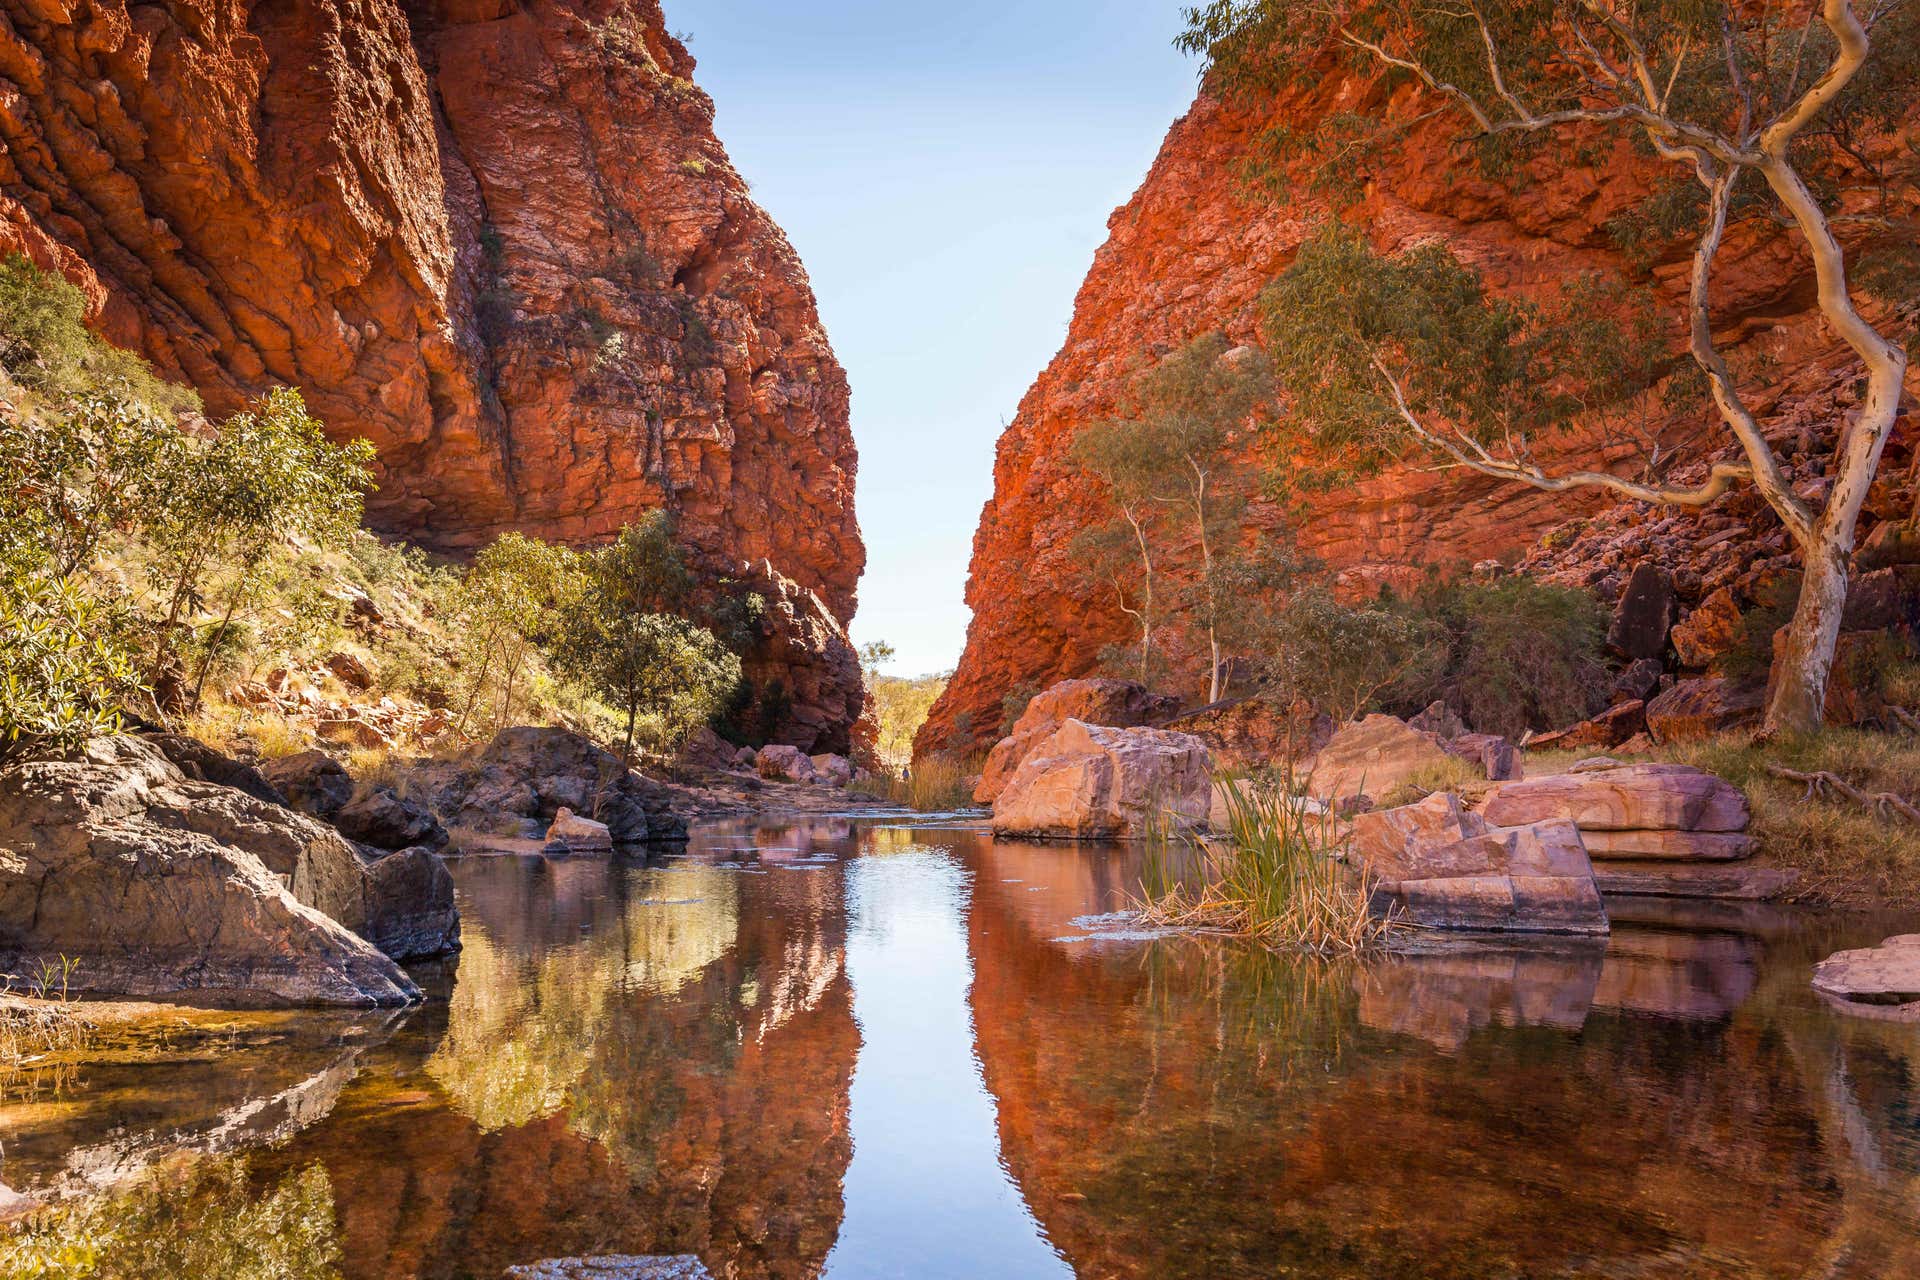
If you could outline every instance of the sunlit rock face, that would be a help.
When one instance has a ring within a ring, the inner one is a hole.
[[[1094,486],[1069,463],[1069,445],[1081,427],[1118,412],[1128,380],[1141,364],[1209,331],[1224,330],[1235,343],[1257,340],[1257,294],[1288,265],[1321,216],[1316,202],[1272,204],[1251,195],[1235,176],[1251,144],[1270,122],[1292,124],[1381,105],[1408,126],[1389,169],[1351,212],[1383,252],[1438,238],[1510,296],[1549,296],[1580,272],[1620,272],[1625,262],[1606,225],[1675,172],[1636,157],[1624,143],[1600,152],[1599,168],[1566,168],[1552,151],[1497,178],[1447,158],[1457,128],[1426,98],[1330,67],[1306,68],[1268,116],[1258,118],[1204,93],[1171,130],[1141,188],[1109,221],[1110,233],[1082,287],[1065,344],[1031,388],[997,446],[994,490],[977,527],[967,599],[973,613],[964,657],[917,743],[917,752],[989,748],[1007,692],[1093,673],[1103,648],[1135,638],[1108,592],[1090,593],[1069,552],[1076,533],[1109,514]],[[1307,496],[1297,531],[1302,547],[1340,571],[1342,588],[1360,595],[1419,583],[1429,567],[1455,571],[1490,558],[1514,560],[1544,532],[1605,505],[1593,494],[1554,495],[1431,466],[1417,458],[1369,481]],[[1759,233],[1749,224],[1731,232],[1715,279],[1716,322],[1752,405],[1792,430],[1830,431],[1854,394],[1849,363],[1812,308],[1810,263],[1784,232]],[[1626,450],[1577,435],[1542,448],[1542,461],[1619,463]],[[1671,449],[1709,435],[1705,405],[1650,425]],[[1665,303],[1679,304],[1686,287],[1686,263],[1675,257],[1656,266],[1654,283]],[[1186,670],[1185,694],[1204,691],[1205,654],[1172,652],[1161,653]],[[1247,517],[1250,532],[1272,527],[1279,513],[1256,502]]]
[[[225,413],[275,383],[298,385],[335,436],[369,438],[380,451],[373,523],[442,550],[469,550],[512,528],[576,544],[606,539],[650,508],[677,511],[683,534],[721,571],[766,561],[798,591],[816,593],[840,625],[851,619],[865,555],[852,504],[856,464],[846,379],[821,325],[806,272],[783,233],[754,202],[713,133],[713,102],[692,82],[693,58],[669,33],[658,0],[214,0],[210,5],[6,2],[0,43],[0,254],[19,251],[78,282],[99,307],[102,331],[201,391],[211,411]]]

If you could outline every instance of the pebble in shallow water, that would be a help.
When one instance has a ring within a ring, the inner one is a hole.
[[[551,1260],[509,1268],[505,1280],[711,1280],[711,1274],[698,1257],[691,1255],[666,1257],[608,1256]]]

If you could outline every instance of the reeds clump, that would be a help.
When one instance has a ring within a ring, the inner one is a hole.
[[[1365,873],[1349,866],[1342,856],[1346,841],[1335,818],[1281,779],[1270,783],[1234,779],[1220,784],[1228,813],[1228,831],[1211,836],[1163,830],[1149,841],[1140,912],[1145,921],[1162,926],[1219,930],[1273,947],[1324,956],[1364,954],[1379,949],[1396,925],[1371,910]]]
[[[884,775],[854,789],[920,812],[949,812],[973,806],[973,786],[979,770],[969,762],[945,755],[932,755],[914,763],[904,777]]]

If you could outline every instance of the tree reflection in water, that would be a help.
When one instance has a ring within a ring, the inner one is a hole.
[[[663,861],[467,862],[456,868],[469,933],[447,1003],[424,1007],[386,1040],[289,1046],[271,1070],[258,1053],[90,1074],[56,1114],[42,1103],[7,1108],[8,1180],[31,1189],[70,1177],[54,1148],[109,1153],[114,1177],[183,1148],[171,1133],[260,1145],[243,1177],[208,1173],[221,1213],[326,1221],[316,1190],[331,1186],[332,1230],[312,1237],[311,1257],[351,1278],[497,1277],[511,1263],[600,1252],[700,1254],[718,1277],[1077,1274],[1084,1277],[1837,1276],[1920,1275],[1920,1031],[1834,1014],[1807,989],[1809,964],[1829,950],[1885,936],[1886,922],[1829,922],[1744,908],[1689,914],[1656,904],[1617,904],[1615,937],[1596,948],[1489,948],[1358,964],[1312,962],[1197,938],[1114,943],[1073,923],[1123,906],[1139,870],[1121,851],[994,844],[977,832],[839,823],[703,831],[688,854]],[[150,1205],[121,1219],[161,1249],[175,1220]],[[294,1097],[260,1130],[230,1123],[256,1099]]]

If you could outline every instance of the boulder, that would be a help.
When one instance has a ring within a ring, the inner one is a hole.
[[[759,775],[767,780],[804,784],[816,782],[818,775],[811,758],[797,748],[789,745],[775,744],[762,748],[755,759]]]
[[[1468,734],[1467,724],[1443,701],[1436,700],[1407,722],[1411,727],[1422,732],[1430,733],[1443,739],[1454,739]]]
[[[1646,727],[1646,704],[1639,701],[1629,701],[1617,705],[1588,720],[1565,729],[1533,737],[1528,742],[1528,749],[1538,751],[1608,749],[1615,747],[1644,731]]]
[[[1854,566],[1862,573],[1903,565],[1920,564],[1920,529],[1911,524],[1895,520],[1887,520],[1878,525],[1863,542],[1854,556]]]
[[[608,826],[616,845],[685,840],[686,819],[675,810],[675,792],[627,767],[619,758],[580,735],[558,728],[516,727],[499,732],[474,766],[443,769],[426,797],[434,811],[448,827],[539,839],[564,807]]]
[[[1259,696],[1214,704],[1165,723],[1162,727],[1199,738],[1207,744],[1218,768],[1250,770],[1275,767],[1316,753],[1333,737],[1332,719],[1303,702],[1284,708]]]
[[[579,817],[569,808],[561,807],[545,835],[546,852],[565,854],[611,853],[613,849],[613,837],[607,825],[590,819]]]
[[[377,785],[350,801],[333,815],[332,824],[347,838],[378,849],[395,850],[419,847],[437,850],[446,846],[451,837],[427,806],[401,796],[390,786]]]
[[[1146,836],[1162,821],[1176,827],[1196,827],[1207,822],[1212,807],[1211,758],[1207,745],[1196,737],[1164,730],[1094,726],[1070,719],[1030,752],[994,802],[993,829],[996,834],[1079,840],[1133,839]]]
[[[1317,755],[1306,775],[1309,794],[1336,801],[1383,796],[1423,774],[1446,770],[1451,759],[1438,736],[1418,731],[1392,716],[1374,715],[1341,728]]]
[[[153,745],[189,779],[234,788],[264,802],[283,805],[288,803],[287,798],[254,767],[231,758],[198,740],[182,735],[156,733],[143,735],[144,739]]]
[[[1671,763],[1610,766],[1533,778],[1499,786],[1484,801],[1479,812],[1494,826],[1512,826],[1568,818],[1584,831],[1637,831],[1664,830],[1731,833],[1745,831],[1750,818],[1746,796],[1726,781],[1696,768]]]
[[[1639,659],[1628,664],[1616,677],[1613,686],[1613,701],[1619,703],[1639,701],[1644,702],[1658,688],[1665,669],[1660,659]]]
[[[1732,588],[1723,587],[1710,595],[1672,630],[1671,639],[1681,667],[1705,670],[1715,665],[1739,644],[1742,614]]]
[[[1890,937],[1875,947],[1838,952],[1815,966],[1812,982],[1816,990],[1842,1004],[1898,1007],[1902,1013],[1920,1021],[1920,933]]]
[[[64,955],[78,961],[74,984],[87,993],[156,997],[184,995],[252,1004],[395,1005],[418,999],[419,991],[393,961],[457,947],[458,925],[450,875],[436,856],[422,849],[377,858],[317,821],[231,788],[189,779],[152,744],[132,736],[94,739],[74,759],[25,761],[0,769],[0,967],[17,973]]]
[[[825,785],[842,788],[846,787],[853,781],[855,772],[852,762],[844,756],[828,753],[808,757],[815,771],[816,779]]]
[[[683,744],[678,756],[679,763],[686,768],[697,770],[731,771],[737,764],[737,749],[707,726],[701,726],[692,733]]]
[[[1658,744],[1699,739],[1758,723],[1766,707],[1764,689],[1752,683],[1717,677],[1682,680],[1646,705],[1647,729]]]
[[[1449,793],[1438,793],[1415,805],[1357,816],[1348,855],[1367,871],[1376,907],[1423,927],[1467,931],[1605,934],[1610,928],[1580,833],[1571,822],[1560,820],[1496,829]]]
[[[260,769],[262,776],[284,799],[286,804],[300,812],[328,822],[352,800],[355,787],[352,777],[344,767],[324,752],[312,750],[264,763]]]
[[[1651,562],[1643,562],[1634,570],[1616,607],[1607,638],[1608,649],[1627,659],[1658,659],[1665,653],[1674,619],[1677,600],[1672,575]]]
[[[1842,624],[1843,631],[1898,631],[1910,635],[1920,631],[1920,565],[1908,564],[1861,574],[1850,583]]]
[[[1443,741],[1443,748],[1448,754],[1472,764],[1488,779],[1494,781],[1518,780],[1525,774],[1519,752],[1508,739],[1497,735],[1464,733]]]
[[[325,661],[326,669],[346,687],[358,691],[364,691],[371,688],[374,682],[373,674],[361,658],[343,651],[330,654]]]
[[[993,804],[1027,755],[1071,719],[1090,725],[1125,728],[1165,722],[1179,712],[1178,698],[1154,694],[1138,683],[1111,679],[1077,679],[1062,682],[1033,697],[1010,733],[993,747],[986,761],[973,799],[980,804]]]

